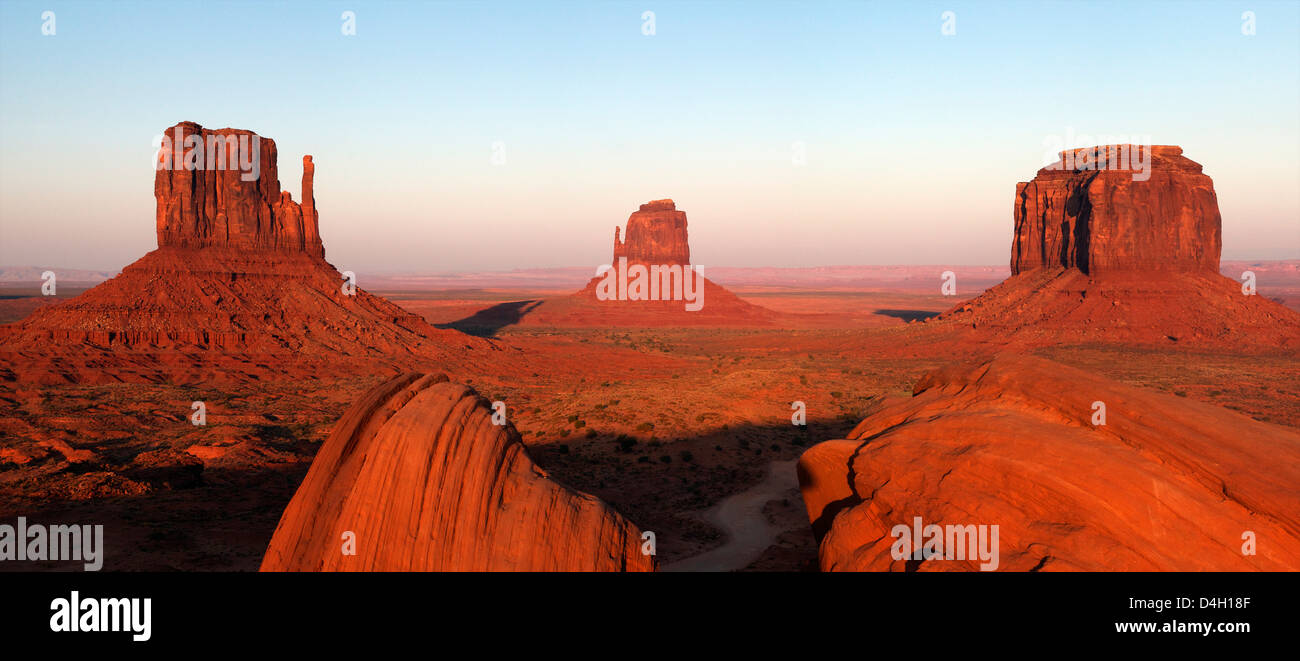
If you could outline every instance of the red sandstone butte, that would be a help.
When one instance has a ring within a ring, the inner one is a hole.
[[[1014,211],[1015,231],[1011,262],[1013,275],[1041,268],[1073,267],[1090,274],[1113,270],[1175,270],[1217,273],[1221,249],[1221,219],[1212,180],[1202,172],[1201,165],[1183,156],[1180,146],[1107,145],[1061,152],[1059,162],[1040,169],[1033,181],[1017,184]]]
[[[1041,169],[1032,181],[1017,185],[1014,210],[1014,234],[1011,251],[1011,277],[972,300],[950,310],[928,324],[938,332],[960,330],[964,342],[1053,344],[1098,342],[1269,349],[1300,346],[1300,314],[1260,295],[1243,295],[1240,282],[1220,276],[1221,222],[1212,180],[1176,146],[1114,145],[1062,152],[1058,164]],[[1149,166],[1144,174],[1133,169],[1133,154],[1149,154]]]
[[[277,149],[273,139],[258,136],[250,131],[230,128],[210,130],[192,122],[181,122],[165,131],[167,142],[160,151],[155,180],[158,246],[198,247],[217,246],[298,251],[322,257],[324,253],[319,234],[313,194],[314,167],[310,156],[303,156],[302,205],[294,203],[289,192],[280,190],[277,167]],[[206,168],[184,168],[187,142],[194,138],[202,140]],[[229,168],[254,160],[243,149],[253,148],[255,137],[258,151],[256,179],[245,181],[252,171]],[[218,153],[212,145],[226,150],[224,160],[213,161],[212,156]]]
[[[126,267],[117,276],[63,303],[42,307],[19,323],[0,327],[0,379],[43,383],[137,381],[201,382],[250,380],[267,374],[301,376],[336,373],[340,363],[355,366],[360,360],[392,375],[435,360],[446,371],[470,364],[481,365],[493,348],[482,340],[431,326],[421,318],[357,286],[354,296],[343,294],[343,276],[323,258],[313,186],[315,166],[310,156],[304,156],[301,206],[277,182],[275,141],[259,137],[258,178],[242,182],[240,170],[178,170],[173,150],[172,169],[157,169],[155,185],[158,248]],[[251,148],[252,132],[234,129],[207,130],[189,121],[167,129],[167,136],[231,136],[238,160],[241,136]]]
[[[704,289],[703,306],[698,310],[686,311],[682,300],[600,300],[596,288],[605,276],[594,277],[584,289],[570,296],[543,301],[516,321],[521,324],[568,327],[619,326],[669,327],[676,326],[746,327],[771,325],[777,317],[777,313],[744,300],[725,288],[704,277],[703,267],[699,267],[698,276]],[[690,255],[686,213],[677,209],[672,199],[660,199],[643,204],[628,218],[626,240],[620,239],[619,227],[615,230],[612,267],[618,269],[620,258],[627,258],[627,265],[662,266],[690,265]]]
[[[664,265],[690,265],[690,251],[688,242],[686,213],[677,210],[673,199],[660,199],[640,205],[639,210],[630,215],[627,222],[626,240],[620,240],[620,227],[615,227],[612,265],[617,265],[620,257],[626,257],[629,264]]]
[[[641,531],[598,498],[563,487],[532,462],[512,424],[494,425],[489,403],[467,386],[449,382],[444,375],[402,375],[369,391],[344,414],[318,453],[308,473],[282,517],[264,557],[261,571],[653,571],[654,557],[641,554]],[[353,533],[355,555],[344,554],[344,536]]]
[[[1220,407],[1129,386],[1040,358],[1002,356],[984,364],[949,366],[920,379],[911,399],[889,406],[862,421],[845,439],[821,443],[804,452],[797,465],[801,490],[819,545],[820,568],[827,571],[975,571],[979,560],[897,560],[892,557],[893,527],[920,517],[925,525],[999,525],[1000,570],[1167,571],[1300,570],[1300,435],[1294,429],[1258,421]],[[1243,533],[1254,532],[1257,555],[1243,555]],[[1106,404],[1105,426],[1092,424],[1095,401]]]

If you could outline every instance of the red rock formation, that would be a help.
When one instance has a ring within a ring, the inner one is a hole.
[[[313,167],[310,156],[305,156],[302,187],[306,209],[295,203],[287,191],[281,193],[277,170],[277,152],[275,142],[246,130],[230,129],[208,130],[193,122],[181,122],[165,131],[163,145],[159,152],[155,183],[158,246],[196,247],[219,246],[247,249],[266,249],[301,252],[324,257],[312,192]]]
[[[829,441],[810,448],[800,459],[798,478],[819,545],[822,570],[972,570],[979,561],[941,560],[894,560],[892,526],[912,524],[915,517],[936,525],[999,525],[1000,570],[1169,571],[1240,570],[1296,571],[1300,566],[1300,435],[1294,429],[1260,422],[1223,408],[1132,387],[1035,357],[1002,357],[981,365],[949,367],[919,380],[913,397],[869,416],[843,440]],[[1258,555],[1242,555],[1244,531],[1255,533]],[[1095,401],[1106,404],[1105,426],[1092,425]]]
[[[617,264],[620,257],[626,257],[629,264],[663,265],[690,264],[686,214],[676,209],[674,201],[670,199],[661,199],[640,205],[639,210],[631,214],[627,222],[626,241],[620,240],[620,229],[615,228],[612,264]]]
[[[1092,274],[1113,270],[1175,270],[1217,273],[1221,247],[1221,220],[1212,180],[1202,173],[1202,166],[1183,156],[1180,146],[1109,145],[1061,152],[1059,162],[1039,170],[1033,181],[1017,184],[1014,212],[1015,226],[1011,263],[1013,275],[1038,269],[1073,268]]]
[[[1300,346],[1300,314],[1264,297],[1243,295],[1240,284],[1219,275],[1221,221],[1211,180],[1175,146],[1156,146],[1140,153],[1135,146],[1123,145],[1062,152],[1060,163],[1041,169],[1033,181],[1017,185],[1011,278],[931,321],[934,328],[960,331],[963,340],[1008,343],[1112,342],[1116,343],[1277,348]],[[1133,169],[1134,154],[1150,154],[1148,167]]]
[[[600,300],[597,289],[603,277],[594,277],[584,289],[570,297],[542,302],[519,321],[526,325],[571,326],[643,326],[647,327],[696,326],[769,326],[778,315],[772,311],[748,302],[705,277],[701,266],[697,277],[702,281],[703,295],[699,309],[686,311],[683,300]],[[612,267],[619,268],[620,258],[627,258],[627,265],[659,266],[690,265],[686,214],[677,209],[672,199],[661,199],[642,204],[628,219],[626,241],[620,240],[618,226],[615,231]]]
[[[42,382],[166,381],[188,383],[216,380],[244,380],[269,374],[333,372],[340,362],[366,361],[392,373],[433,360],[446,369],[484,361],[494,349],[486,342],[454,331],[437,329],[398,306],[357,287],[353,296],[342,292],[343,276],[324,260],[313,190],[314,163],[304,156],[303,205],[293,202],[276,180],[275,143],[259,137],[258,177],[243,182],[240,170],[158,169],[155,180],[159,248],[124,268],[119,275],[62,304],[42,307],[18,324],[0,327],[0,379]],[[220,136],[242,138],[251,147],[252,132],[230,129],[208,131],[188,121],[167,130],[172,136]]]
[[[654,557],[640,553],[641,531],[602,501],[558,484],[530,460],[512,424],[494,425],[489,404],[469,387],[449,382],[445,376],[407,374],[376,387],[360,399],[339,421],[285,512],[268,547],[261,569],[269,571],[653,571]],[[355,535],[355,555],[343,554],[343,536],[349,531]]]

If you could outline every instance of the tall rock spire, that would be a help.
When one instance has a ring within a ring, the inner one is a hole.
[[[279,191],[276,143],[250,131],[230,128],[210,130],[192,122],[182,122],[166,130],[157,161],[155,184],[157,234],[159,247],[172,246],[193,248],[224,247],[245,250],[271,250],[306,253],[323,257],[324,251],[319,236],[317,216],[311,192],[311,180],[315,169],[308,156],[304,158],[303,195],[308,202],[305,209],[293,201],[289,193]]]

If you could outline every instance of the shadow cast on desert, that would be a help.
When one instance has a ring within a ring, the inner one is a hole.
[[[479,311],[468,317],[455,321],[443,324],[435,324],[438,328],[455,330],[479,337],[493,337],[505,327],[518,324],[524,316],[541,304],[541,300],[534,299],[501,303]]]
[[[920,310],[886,309],[875,309],[872,314],[880,315],[900,319],[907,322],[922,320],[939,316],[940,312]]]

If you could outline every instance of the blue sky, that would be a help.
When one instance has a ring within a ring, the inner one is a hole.
[[[1052,137],[1126,135],[1179,146],[1214,179],[1224,219],[1224,258],[1300,258],[1300,3],[1238,2],[1085,3],[643,2],[472,3],[414,2],[262,3],[0,2],[0,263],[117,269],[155,247],[150,143],[154,136],[180,120],[251,129],[278,142],[281,184],[298,199],[301,154],[312,153],[317,164],[316,196],[327,255],[338,267],[360,271],[494,270],[599,264],[608,258],[613,227],[646,200],[671,196],[689,216],[693,257],[707,266],[800,266],[838,264],[994,264],[1008,261],[1014,183],[1032,178]],[[341,34],[341,13],[356,12],[356,35]],[[940,34],[944,11],[956,14],[956,35]],[[55,12],[56,35],[40,34],[45,10]],[[1256,35],[1242,35],[1242,12],[1255,13]],[[642,32],[644,11],[654,11],[655,35]],[[493,143],[504,144],[505,165],[491,163]],[[792,163],[795,142],[805,145],[805,165]]]

